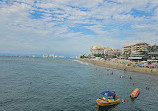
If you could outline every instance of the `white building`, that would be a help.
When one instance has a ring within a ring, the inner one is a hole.
[[[48,55],[44,55],[41,57],[46,58],[48,57]]]
[[[49,56],[50,58],[54,58],[55,57],[54,54],[50,54]]]
[[[111,56],[118,54],[122,53],[121,52],[121,50],[116,50],[111,47],[97,46],[92,46],[90,49],[90,55],[93,56],[96,54],[100,54],[109,55],[113,55]]]

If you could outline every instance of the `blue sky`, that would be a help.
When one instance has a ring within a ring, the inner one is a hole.
[[[0,0],[0,54],[20,54],[24,55],[37,54],[51,54],[69,56],[78,56],[82,54],[89,54],[89,48],[93,45],[105,46],[112,47],[116,49],[122,49],[122,47],[140,42],[146,42],[152,44],[150,45],[158,44],[158,0]]]

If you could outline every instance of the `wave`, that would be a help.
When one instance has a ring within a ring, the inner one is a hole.
[[[89,65],[89,63],[84,62],[77,60],[72,60],[74,61],[85,65]]]

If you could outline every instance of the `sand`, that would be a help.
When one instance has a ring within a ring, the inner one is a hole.
[[[149,68],[139,67],[134,63],[136,62],[132,62],[124,60],[105,60],[107,61],[103,60],[99,60],[83,59],[78,59],[78,60],[89,63],[99,66],[111,68],[122,70],[126,71],[135,72],[153,75],[158,75],[158,69],[156,68]]]

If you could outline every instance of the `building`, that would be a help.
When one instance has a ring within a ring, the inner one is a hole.
[[[90,49],[90,54],[91,56],[95,56],[96,54],[100,54],[106,56],[113,56],[120,55],[121,54],[121,50],[115,49],[114,49],[111,47],[97,46],[92,46]]]
[[[145,53],[146,55],[149,47],[149,44],[147,43],[138,43],[131,46],[131,56],[134,57],[144,57],[145,55]]]
[[[148,43],[139,43],[129,46],[127,46],[123,47],[123,50],[122,55],[127,58],[130,57],[143,57],[147,55],[148,49],[150,46]]]
[[[121,55],[122,51],[118,49],[114,49],[113,51],[113,55]]]
[[[131,46],[127,46],[123,47],[122,55],[126,58],[126,57],[130,57],[131,53]]]
[[[154,60],[158,60],[158,46],[156,45],[152,45],[154,46],[149,47],[148,54],[148,58]]]
[[[158,60],[158,51],[154,51],[156,52],[150,52],[148,53],[148,57],[149,59]]]
[[[41,57],[45,58],[50,57],[48,55],[44,55]]]
[[[96,54],[103,54],[105,55],[109,52],[107,51],[112,51],[114,49],[110,47],[98,46],[92,46],[90,49],[90,55],[93,56]]]
[[[54,58],[55,57],[54,54],[50,54],[49,56],[50,58]]]
[[[132,61],[138,62],[143,61],[144,61],[148,60],[142,57],[129,57],[128,59]]]
[[[104,47],[102,46],[92,46],[90,49],[90,55],[93,56],[96,54],[104,54]]]

